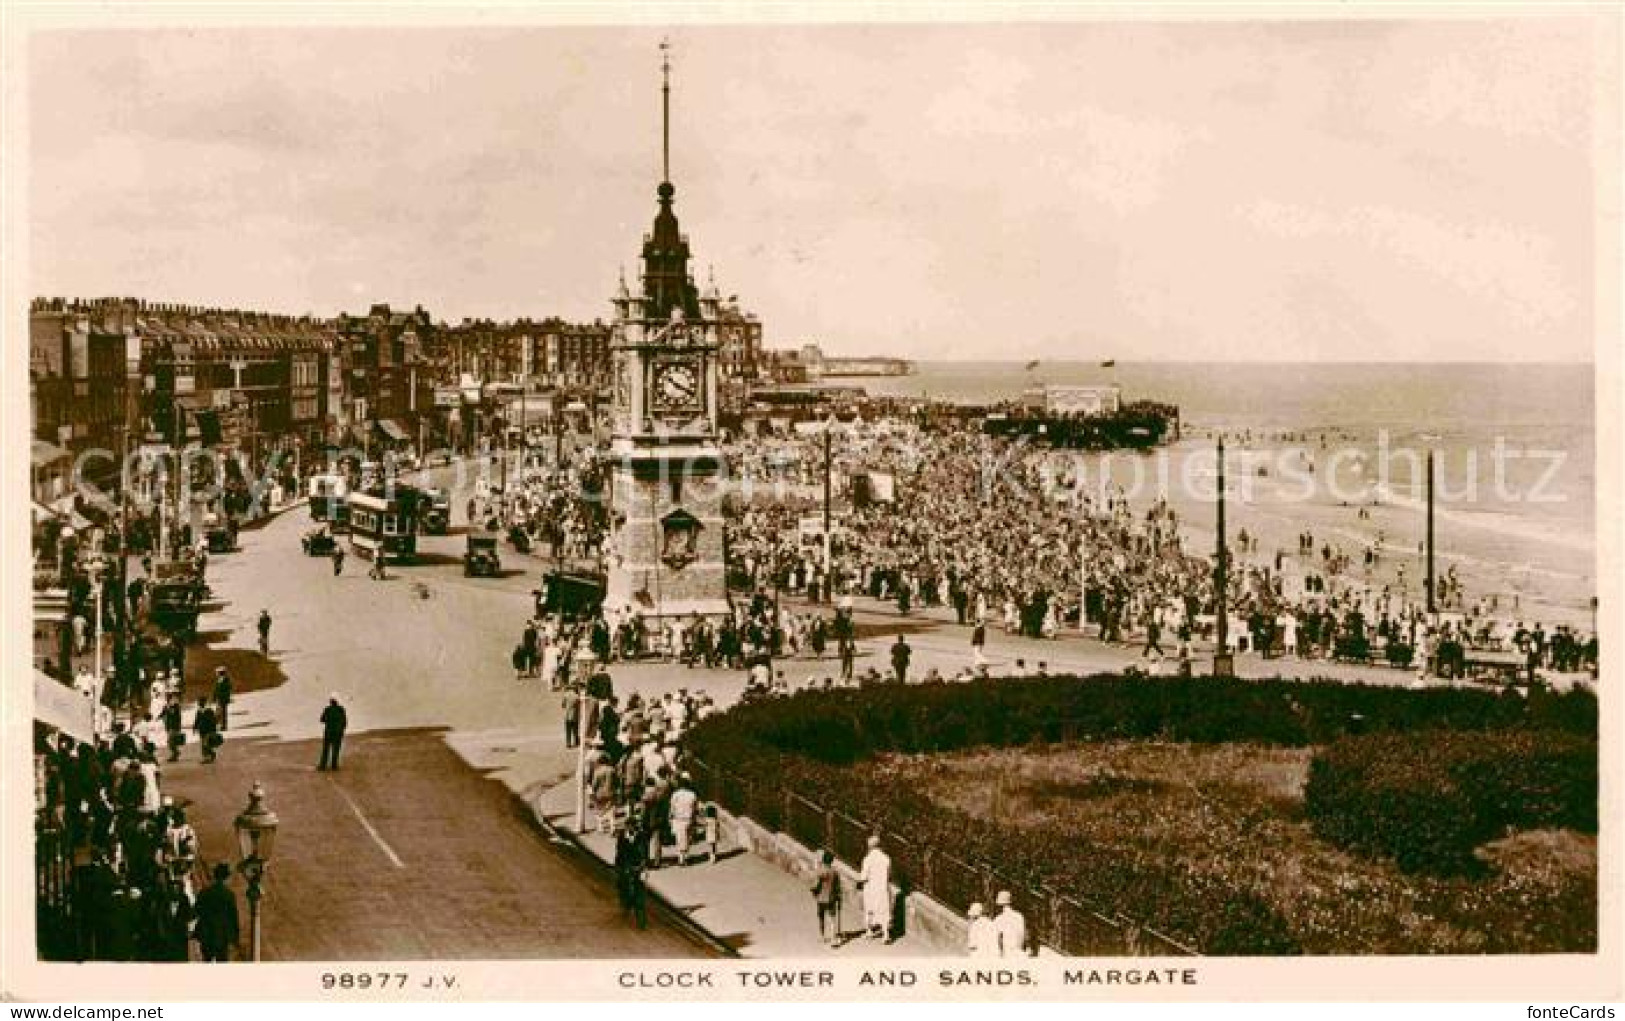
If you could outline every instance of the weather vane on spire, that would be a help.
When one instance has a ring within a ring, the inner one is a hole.
[[[662,126],[663,130],[662,141],[662,182],[670,182],[669,159],[670,119],[669,117],[670,73],[671,68],[669,58],[671,46],[668,38],[663,38],[659,45],[662,56],[662,111],[663,117]]]

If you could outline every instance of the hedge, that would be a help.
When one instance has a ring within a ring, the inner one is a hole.
[[[780,793],[788,791],[903,836],[917,846],[939,849],[1029,888],[1048,887],[1088,902],[1098,912],[1129,917],[1210,954],[1289,954],[1298,950],[1287,927],[1273,907],[1249,892],[1127,846],[1084,845],[1064,827],[1006,827],[944,807],[922,795],[865,779],[847,767],[881,753],[927,753],[1093,739],[1155,739],[1215,743],[1243,741],[1297,747],[1327,743],[1354,735],[1400,735],[1419,731],[1552,729],[1583,738],[1596,732],[1596,698],[1584,692],[1530,698],[1469,689],[1412,690],[1328,681],[1263,681],[1094,675],[800,692],[789,698],[747,703],[699,723],[684,739],[690,754],[753,785],[748,804],[730,803],[731,810],[754,811],[767,825],[779,825]],[[739,790],[711,792],[726,803],[746,800]],[[1505,786],[1502,798],[1517,799],[1522,794]],[[1474,767],[1486,771],[1494,758],[1483,758]]]
[[[1316,833],[1332,843],[1365,854],[1392,858],[1404,872],[1475,873],[1483,866],[1473,853],[1480,845],[1514,830],[1557,827],[1596,833],[1598,815],[1597,743],[1593,738],[1552,730],[1518,730],[1498,732],[1443,731],[1347,738],[1334,743],[1314,756],[1305,793],[1305,811]]]
[[[1098,675],[1086,678],[1059,677],[802,692],[790,698],[750,703],[712,720],[694,734],[698,744],[738,737],[834,765],[846,765],[882,752],[920,753],[1079,739],[1161,739],[1216,743],[1242,741],[1298,747],[1329,742],[1346,734],[1427,729],[1494,730],[1528,725],[1595,734],[1597,701],[1589,692],[1541,693],[1531,697],[1452,688],[1418,690],[1327,681],[1257,681]]]

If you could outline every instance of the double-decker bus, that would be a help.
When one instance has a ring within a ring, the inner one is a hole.
[[[390,487],[378,487],[351,493],[347,499],[351,549],[358,554],[372,559],[381,549],[391,562],[411,561],[416,555],[416,536],[420,515],[426,504],[423,492],[411,486],[398,485]]]
[[[344,525],[348,517],[347,498],[350,492],[349,481],[342,474],[319,474],[311,477],[308,482],[309,509],[312,520],[330,522],[336,530]]]

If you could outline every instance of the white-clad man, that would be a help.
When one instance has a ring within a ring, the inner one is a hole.
[[[881,849],[878,834],[868,837],[868,850],[860,866],[859,879],[866,932],[870,938],[887,938],[889,933],[891,910],[890,875],[891,861],[888,855]]]
[[[1011,894],[1007,890],[998,892],[996,900],[998,913],[993,923],[998,939],[998,956],[1007,958],[1027,956],[1027,937],[1025,917],[1013,907]]]
[[[677,789],[672,793],[669,806],[670,822],[676,845],[680,865],[687,865],[687,856],[691,842],[693,822],[698,802],[697,793],[692,789],[690,777],[685,773],[679,777]]]
[[[971,904],[968,911],[969,925],[967,935],[966,951],[968,956],[974,958],[991,958],[999,956],[999,948],[998,935],[992,919],[985,915],[982,903]]]

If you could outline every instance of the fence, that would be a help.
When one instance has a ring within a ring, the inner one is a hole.
[[[766,780],[751,781],[696,759],[686,763],[698,794],[735,813],[790,836],[810,849],[828,848],[841,861],[855,869],[861,864],[870,835],[879,835],[893,865],[893,881],[906,892],[922,892],[962,915],[976,902],[991,907],[999,891],[1010,891],[1013,906],[1025,916],[1032,939],[1070,956],[1196,956],[1198,951],[1131,919],[1093,909],[1078,898],[1048,886],[1036,888],[1003,875],[990,863],[968,860],[889,831],[874,822],[849,815]]]

